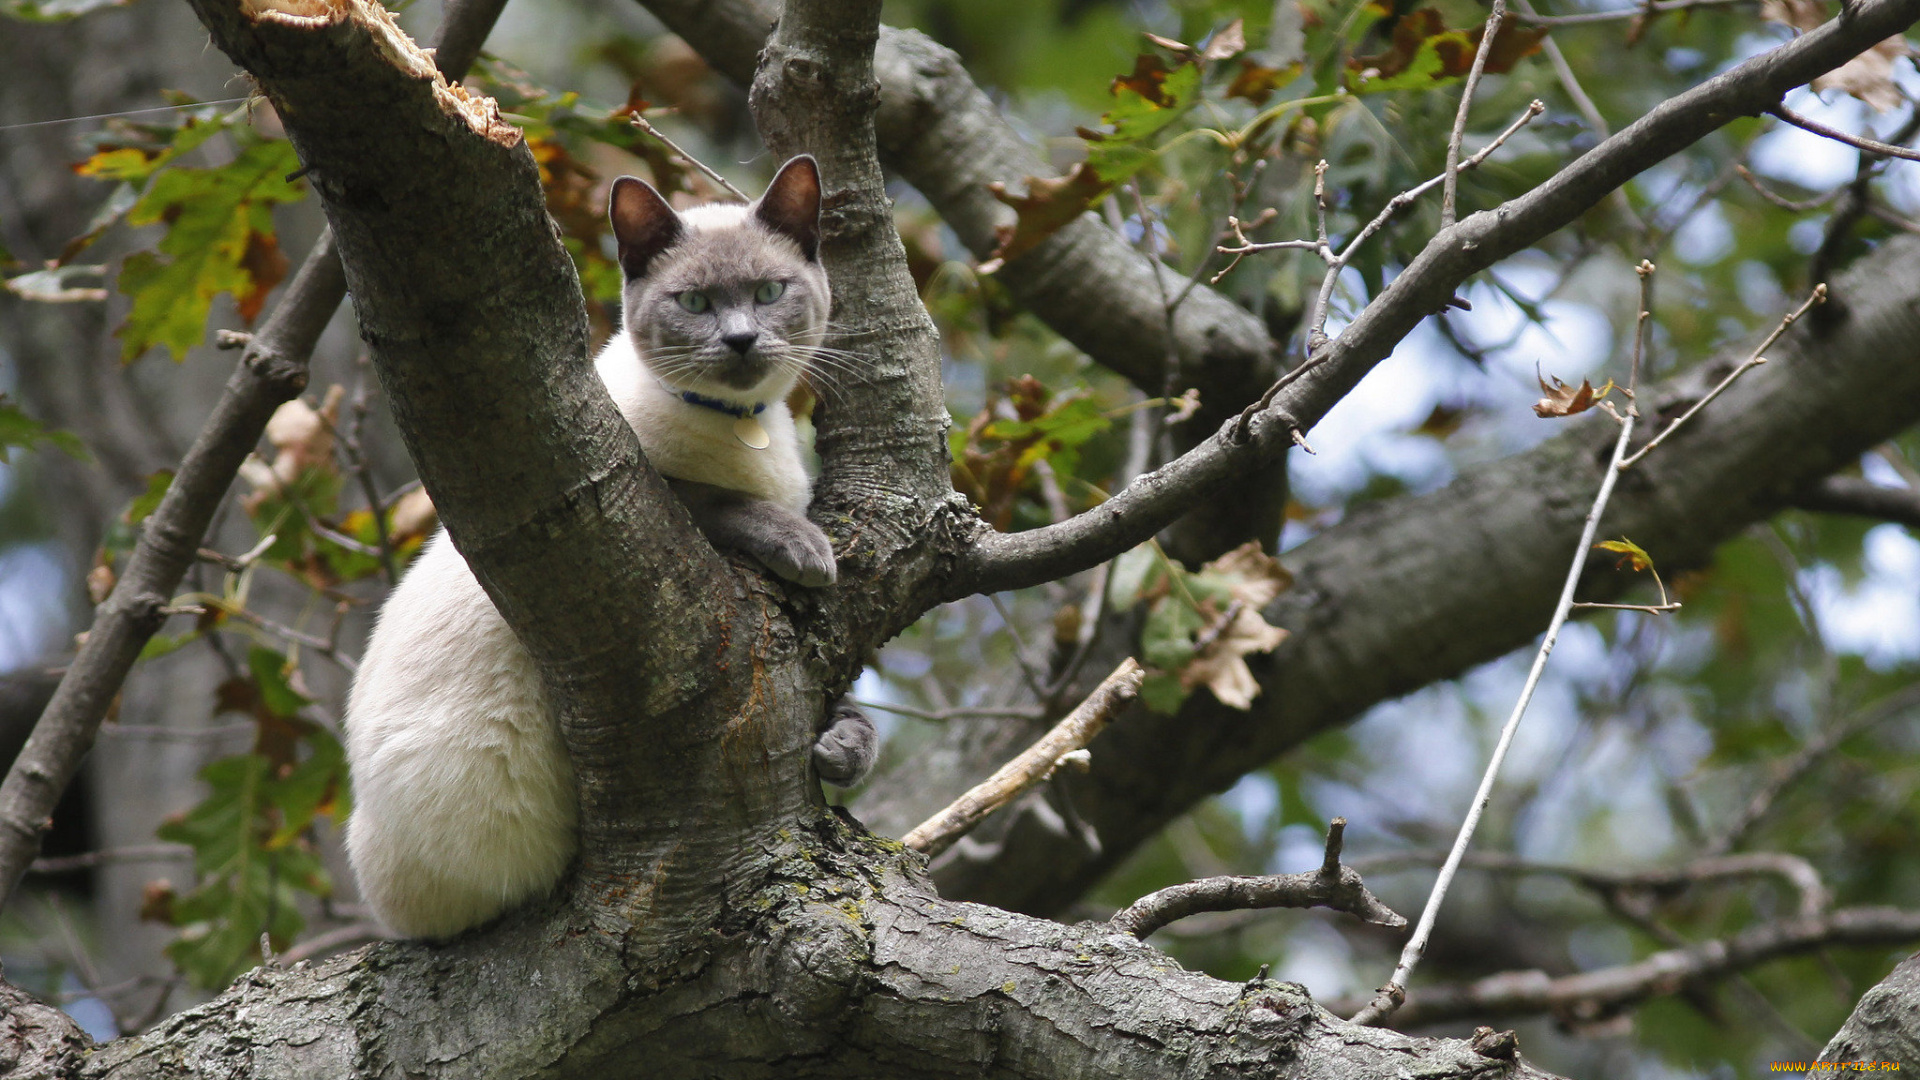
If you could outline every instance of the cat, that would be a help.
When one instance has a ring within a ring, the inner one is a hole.
[[[838,570],[828,537],[805,517],[811,489],[786,397],[810,357],[821,356],[831,298],[819,255],[820,178],[812,157],[787,161],[761,199],[750,205],[708,204],[677,213],[651,185],[630,176],[615,180],[608,208],[624,278],[622,326],[595,358],[596,370],[645,451],[713,545],[745,552],[785,579],[813,588],[833,584]],[[568,755],[532,659],[497,612],[442,528],[427,543],[384,605],[351,690],[345,724],[355,806],[347,825],[347,848],[365,900],[387,927],[407,937],[448,938],[552,889],[565,873],[576,848],[577,795]],[[821,778],[844,787],[858,782],[872,763],[877,736],[865,716],[843,701],[814,746],[813,761]]]

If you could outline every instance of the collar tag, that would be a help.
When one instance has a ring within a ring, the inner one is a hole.
[[[769,433],[753,414],[736,417],[732,426],[735,437],[743,444],[753,449],[764,450],[770,446],[771,440]]]

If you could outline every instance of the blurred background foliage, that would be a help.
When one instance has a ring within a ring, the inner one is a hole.
[[[433,522],[343,313],[322,344],[308,401],[283,413],[224,514],[175,620],[149,650],[79,791],[64,803],[32,894],[0,918],[7,977],[68,1005],[100,1035],[144,1027],[274,952],[313,956],[372,936],[336,842],[351,797],[336,743],[341,698],[377,601]],[[0,81],[0,254],[8,274],[0,411],[0,664],[17,672],[4,693],[30,703],[107,586],[226,370],[211,335],[254,320],[320,224],[269,107],[248,101],[182,7],[9,2],[6,52],[23,74]],[[1811,862],[1841,903],[1900,904],[1913,898],[1920,545],[1902,526],[1793,512],[1724,546],[1711,563],[1667,578],[1685,608],[1669,617],[1606,611],[1568,627],[1476,847],[1548,866],[1638,870],[1734,850],[1792,853]],[[1211,249],[1232,214],[1260,241],[1315,235],[1315,162],[1324,160],[1327,224],[1337,242],[1442,167],[1461,79],[1487,10],[1472,0],[1242,3],[1171,0],[889,0],[885,18],[953,47],[1011,121],[1072,181],[1013,194],[1035,236],[1089,205],[1145,252],[1204,282],[1229,264]],[[1311,434],[1317,455],[1296,454],[1281,555],[1369,502],[1437,489],[1468,465],[1520,451],[1556,430],[1530,412],[1537,375],[1623,381],[1639,259],[1658,262],[1649,370],[1658,379],[1771,326],[1810,286],[1920,213],[1912,166],[1858,172],[1855,153],[1769,121],[1744,119],[1643,175],[1577,223],[1474,280],[1460,309],[1428,321]],[[1098,918],[1158,887],[1210,874],[1297,871],[1317,865],[1327,820],[1348,818],[1348,855],[1396,910],[1415,915],[1528,662],[1522,655],[1413,693],[1255,773],[1173,825],[1082,901],[1077,913]],[[637,113],[750,192],[772,174],[739,92],[634,4],[514,0],[470,83],[526,130],[602,338],[617,327],[619,280],[601,210],[612,177],[637,172],[680,201],[716,197],[719,187],[628,122]],[[956,483],[1000,529],[1032,528],[1093,505],[1166,454],[1161,419],[1181,402],[1130,387],[1026,313],[909,188],[896,184],[897,215],[913,272],[943,337]],[[1140,609],[1168,702],[1216,685],[1180,675],[1247,577],[1177,565],[1146,549],[1102,572],[935,610],[881,652],[856,690],[884,724],[884,762],[911,759],[943,725],[989,725],[1039,712],[1081,637],[1089,594]],[[1523,1050],[1549,1069],[1590,1077],[1723,1076],[1814,1054],[1899,952],[1817,952],[1613,1015],[1519,1020]],[[1619,902],[1560,873],[1469,870],[1450,901],[1420,981],[1604,968],[1791,912],[1797,898],[1774,880],[1743,877]],[[1556,27],[1550,41],[1610,129],[1788,35],[1754,3]],[[1397,938],[1315,913],[1239,912],[1188,919],[1154,939],[1184,964],[1235,980],[1268,968],[1326,1000],[1365,994],[1391,969]],[[1514,22],[1474,102],[1467,146],[1475,150],[1541,98],[1548,108],[1460,184],[1463,213],[1526,193],[1601,137],[1556,73],[1541,32]],[[1216,283],[1300,357],[1324,268],[1311,251],[1249,255]],[[1326,330],[1334,334],[1439,227],[1437,195],[1411,205],[1359,253],[1334,290]],[[1883,89],[1899,102],[1885,114],[1850,96],[1797,91],[1789,105],[1840,126],[1892,134],[1911,112],[1912,67],[1899,61]],[[1896,487],[1919,483],[1920,437],[1911,432],[1861,461],[1862,476]],[[1832,200],[1796,209],[1861,177],[1876,211],[1833,226]],[[432,0],[400,5],[403,24],[424,40],[441,14]],[[137,43],[141,58],[105,82],[80,72]],[[1608,0],[1543,0],[1545,15],[1631,8]]]

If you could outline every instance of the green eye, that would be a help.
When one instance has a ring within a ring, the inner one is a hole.
[[[696,314],[706,312],[710,307],[710,301],[706,293],[695,291],[690,291],[677,294],[677,299],[681,307],[688,312]]]
[[[777,281],[770,281],[761,284],[755,291],[754,298],[757,303],[764,304],[769,304],[780,298],[785,293],[786,283]]]

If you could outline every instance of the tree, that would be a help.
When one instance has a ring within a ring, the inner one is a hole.
[[[1681,94],[1495,209],[1450,220],[1404,261],[1374,259],[1367,303],[1329,340],[1317,309],[1305,312],[1308,353],[1277,385],[1282,350],[1257,316],[1129,247],[1078,205],[1021,235],[986,184],[1043,174],[951,55],[914,35],[879,28],[877,5],[788,4],[762,52],[764,13],[733,5],[649,5],[721,70],[751,83],[755,120],[774,155],[814,152],[832,193],[827,242],[840,342],[861,354],[864,372],[822,397],[816,416],[823,470],[813,514],[836,538],[843,583],[818,595],[783,588],[702,543],[584,367],[588,336],[577,263],[556,233],[528,139],[489,102],[450,88],[498,8],[463,7],[430,60],[372,5],[249,7],[204,0],[195,13],[274,104],[333,227],[243,355],[221,405],[156,506],[79,653],[0,792],[0,880],[16,881],[36,849],[39,828],[169,601],[228,486],[278,406],[304,388],[304,354],[347,287],[400,431],[449,530],[547,676],[582,786],[582,862],[561,896],[449,945],[388,944],[307,965],[257,968],[214,1001],[78,1061],[81,1038],[22,1003],[13,1022],[52,1034],[27,1057],[59,1074],[478,1072],[781,1072],[1156,1075],[1179,1067],[1223,1075],[1384,1075],[1407,1069],[1532,1072],[1498,1036],[1438,1042],[1338,1023],[1294,985],[1192,975],[1104,924],[1063,925],[1013,911],[1056,912],[1195,801],[1369,705],[1525,643],[1542,625],[1615,433],[1596,415],[1540,447],[1329,529],[1290,557],[1295,586],[1263,609],[1296,638],[1262,667],[1259,707],[1233,710],[1219,689],[1185,696],[1169,714],[1135,709],[1102,740],[1075,800],[1099,847],[1062,830],[1007,829],[991,858],[947,861],[941,887],[1009,910],[944,900],[913,855],[824,808],[804,763],[818,713],[875,649],[941,601],[1043,584],[1096,566],[1164,532],[1166,589],[1247,538],[1273,542],[1283,456],[1415,326],[1450,304],[1466,278],[1570,226],[1631,179],[1735,119],[1774,109],[1789,90],[1846,63],[1920,17],[1912,0],[1874,0]],[[1176,428],[1175,457],[1095,508],[1025,532],[994,531],[952,486],[938,344],[893,224],[880,169],[887,157],[982,258],[999,252],[1006,291],[1146,393],[1199,388],[1200,411]],[[1831,506],[1851,489],[1820,482],[1914,420],[1909,243],[1887,240],[1832,286],[1838,313],[1783,338],[1770,366],[1745,376],[1627,481],[1606,521],[1670,566],[1703,563],[1718,543],[1812,489]],[[1464,986],[1455,1013],[1565,1009],[1590,1020],[1688,979],[1720,978],[1766,957],[1833,944],[1900,944],[1920,937],[1913,912],[1816,904],[1580,985]],[[888,836],[982,770],[897,769],[864,816]],[[1474,38],[1414,30],[1403,68],[1431,81],[1443,47],[1486,54]],[[991,767],[1038,733],[1012,723],[944,750]],[[1697,371],[1639,394],[1650,420],[1703,393]],[[1136,69],[1136,97],[1166,96],[1194,47],[1166,46],[1174,63]],[[1613,879],[1593,886],[1623,907],[1671,883]],[[1583,596],[1623,591],[1626,578],[1595,572]],[[1416,989],[1407,1016],[1447,1014]],[[1127,178],[1098,174],[1089,201]]]

